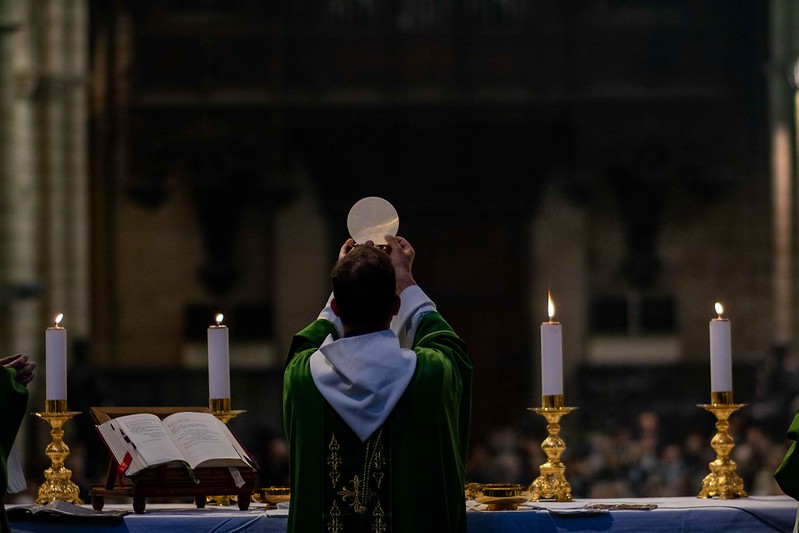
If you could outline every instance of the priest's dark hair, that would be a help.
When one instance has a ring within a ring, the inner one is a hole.
[[[361,245],[356,246],[336,263],[331,272],[331,280],[333,295],[336,301],[338,315],[345,326],[359,330],[373,331],[384,329],[394,313],[394,306],[396,299],[396,283],[395,270],[390,257],[385,251],[375,246]]]

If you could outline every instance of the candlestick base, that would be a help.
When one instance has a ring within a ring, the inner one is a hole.
[[[565,442],[559,437],[560,429],[559,421],[561,417],[577,409],[573,407],[559,407],[527,408],[546,418],[547,422],[548,437],[542,442],[541,447],[549,460],[540,466],[540,474],[533,482],[530,487],[531,501],[552,500],[560,502],[568,502],[572,501],[570,485],[564,476],[565,466],[561,461],[560,457],[566,447]]]
[[[213,398],[209,400],[209,407],[213,415],[221,421],[226,424],[232,419],[246,411],[242,410],[231,410],[231,398]]]
[[[66,400],[47,400],[45,412],[35,412],[34,415],[46,421],[50,425],[52,441],[46,446],[45,454],[51,459],[51,466],[44,471],[45,481],[39,488],[35,503],[41,505],[56,501],[61,501],[74,504],[84,504],[79,495],[79,488],[71,479],[71,470],[64,467],[64,462],[70,451],[68,446],[63,441],[64,430],[63,426],[66,421],[80,413],[66,411]]]
[[[697,498],[705,498],[733,499],[749,496],[744,489],[743,481],[737,473],[737,465],[729,456],[734,445],[734,441],[727,431],[729,424],[728,420],[731,414],[747,404],[700,404],[699,406],[714,414],[717,420],[715,425],[717,432],[711,441],[711,447],[717,452],[717,458],[709,463],[710,473],[703,479],[702,488]]]
[[[242,410],[230,410],[231,403],[230,398],[215,398],[209,400],[209,407],[213,415],[226,425],[232,419],[246,411]],[[206,501],[207,505],[224,506],[228,506],[237,502],[237,496],[233,495],[220,495],[218,496],[207,496]]]

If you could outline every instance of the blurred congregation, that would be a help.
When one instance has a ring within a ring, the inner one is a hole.
[[[288,485],[288,454],[281,413],[283,365],[293,334],[315,318],[330,294],[329,273],[347,233],[347,211],[361,198],[377,195],[391,202],[399,214],[399,231],[423,257],[413,274],[469,348],[474,374],[467,482],[530,484],[545,461],[546,422],[529,409],[542,406],[540,324],[547,320],[547,293],[554,297],[563,331],[564,403],[578,408],[560,421],[567,477],[576,498],[696,496],[716,454],[710,445],[716,419],[700,407],[711,400],[708,324],[719,301],[731,323],[734,400],[744,406],[729,417],[734,459],[749,494],[781,495],[772,475],[790,445],[786,432],[799,406],[799,189],[798,185],[799,6],[791,0],[158,0],[0,0],[0,354],[24,352],[39,363],[39,378],[30,384],[29,412],[44,411],[45,330],[61,312],[68,332],[68,407],[79,414],[65,426],[71,473],[87,502],[89,486],[106,480],[110,460],[88,411],[93,406],[207,406],[208,400],[206,330],[220,312],[230,330],[231,407],[243,411],[228,424],[259,464],[258,486]],[[5,501],[32,501],[48,464],[49,427],[28,415],[18,436],[29,489]]]

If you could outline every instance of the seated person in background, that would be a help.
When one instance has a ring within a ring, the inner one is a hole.
[[[24,354],[17,354],[0,359],[0,405],[2,409],[0,416],[0,532],[5,533],[10,532],[2,499],[6,493],[8,486],[8,457],[16,437],[17,432],[25,414],[28,394],[27,385],[34,377],[35,363],[29,360],[28,356]]]
[[[283,404],[285,429],[289,445],[291,498],[288,531],[294,533],[333,531],[437,532],[466,532],[464,483],[470,418],[472,367],[464,344],[414,281],[410,270],[416,252],[404,238],[387,236],[388,252],[370,242],[357,246],[351,238],[343,245],[331,274],[333,294],[317,320],[293,337],[284,376]]]

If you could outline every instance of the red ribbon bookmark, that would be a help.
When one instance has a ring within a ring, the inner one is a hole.
[[[129,465],[131,464],[133,458],[130,452],[126,452],[125,457],[124,455],[123,460],[119,465],[117,471],[118,476],[120,485],[124,484],[123,483],[122,478]]]

